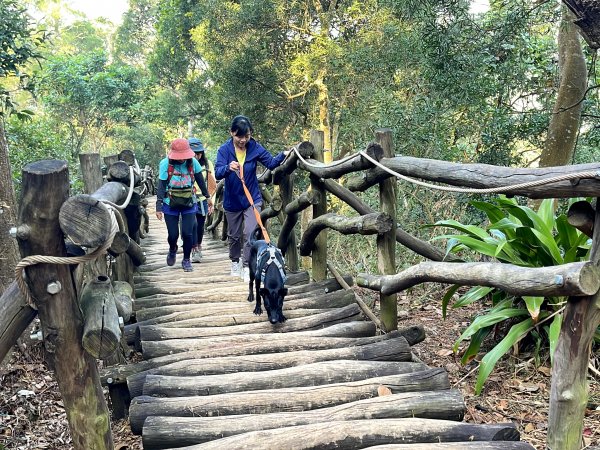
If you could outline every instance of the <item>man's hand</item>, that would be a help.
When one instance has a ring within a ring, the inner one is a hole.
[[[157,219],[160,221],[164,220],[163,219],[163,212],[157,211],[156,214]]]

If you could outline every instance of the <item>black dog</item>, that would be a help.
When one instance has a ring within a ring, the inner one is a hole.
[[[280,249],[262,239],[258,240],[255,239],[261,235],[260,228],[257,228],[250,241],[251,247],[249,261],[249,273],[250,277],[248,302],[254,302],[253,284],[255,284],[256,294],[256,305],[254,310],[254,314],[258,315],[262,314],[261,301],[262,297],[269,321],[274,324],[283,322],[287,320],[282,311],[284,299],[288,292],[288,289],[284,287],[287,278],[284,266],[284,261]],[[262,281],[263,287],[260,287]]]

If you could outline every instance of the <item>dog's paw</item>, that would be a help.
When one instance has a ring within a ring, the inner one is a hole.
[[[254,297],[249,295],[247,298],[247,301],[250,302],[254,302],[255,298],[254,300]]]
[[[282,313],[280,317],[281,317],[280,323],[281,322],[285,322],[287,319]]]
[[[254,314],[256,315],[260,315],[262,314],[262,310],[261,306],[257,305],[254,310]]]

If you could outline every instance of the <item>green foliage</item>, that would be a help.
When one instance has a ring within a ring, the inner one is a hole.
[[[570,226],[565,214],[555,215],[553,199],[543,200],[537,212],[530,208],[519,204],[516,200],[501,196],[490,202],[476,201],[470,203],[487,216],[488,222],[486,226],[465,225],[453,220],[438,221],[433,226],[453,229],[461,234],[440,235],[434,239],[446,239],[448,252],[464,252],[469,250],[494,260],[526,267],[543,267],[587,260],[590,247],[587,236]],[[537,340],[538,347],[544,341],[549,342],[551,352],[555,347],[560,328],[561,314],[552,315],[566,299],[561,297],[517,297],[495,288],[475,286],[462,295],[452,306],[457,308],[479,301],[491,301],[491,307],[474,319],[457,340],[453,348],[456,353],[462,341],[470,339],[469,345],[462,355],[462,362],[466,364],[478,354],[485,338],[494,330],[511,327],[502,340],[482,358],[475,392],[480,393],[485,381],[498,361],[511,347],[527,337]],[[446,318],[447,307],[452,297],[460,286],[455,285],[449,289],[442,301],[443,314]],[[536,325],[554,317],[550,326],[535,330]]]

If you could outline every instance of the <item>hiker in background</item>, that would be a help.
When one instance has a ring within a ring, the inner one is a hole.
[[[196,222],[194,226],[193,239],[193,244],[191,254],[191,259],[192,263],[197,263],[201,262],[202,256],[202,244],[204,232],[205,218],[213,212],[213,206],[208,204],[208,198],[201,194],[198,194],[198,209],[196,213]],[[214,164],[206,157],[205,148],[200,140],[192,136],[188,141],[191,148],[194,153],[196,158],[203,170],[202,173],[210,197],[212,197],[216,188],[216,182],[214,176]]]
[[[164,218],[167,228],[169,249],[166,261],[168,266],[172,266],[176,263],[177,245],[179,234],[179,223],[181,218],[181,232],[183,243],[183,254],[182,267],[184,271],[189,272],[193,271],[190,258],[193,241],[193,231],[198,207],[197,198],[194,192],[194,179],[197,184],[203,196],[208,198],[208,205],[212,208],[212,202],[209,197],[208,192],[202,173],[202,169],[189,145],[187,139],[180,138],[174,140],[170,146],[170,150],[167,157],[159,162],[159,180],[156,207],[156,216],[161,222]]]
[[[256,172],[258,162],[272,170],[282,163],[288,152],[282,152],[274,157],[260,144],[252,138],[253,128],[251,122],[247,117],[240,115],[234,118],[230,127],[230,138],[218,150],[215,168],[216,180],[225,179],[223,206],[227,221],[227,231],[229,246],[229,257],[231,261],[231,276],[240,276],[247,282],[249,278],[248,260],[250,251],[250,236],[257,226],[257,221],[251,204],[244,191],[241,179],[242,177],[258,212],[261,208],[262,199],[258,184],[258,180]],[[244,239],[243,256],[243,261],[239,261],[242,254],[242,239]]]

